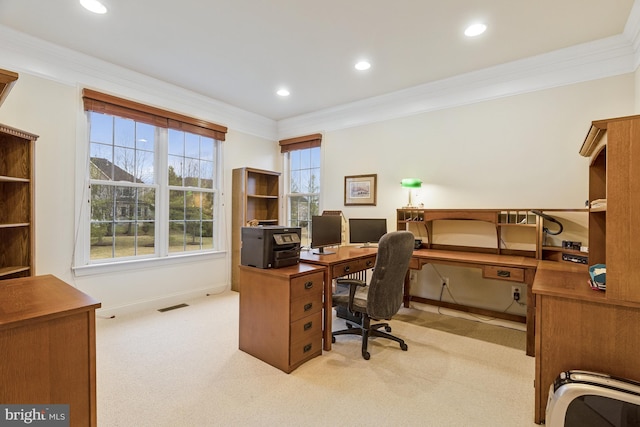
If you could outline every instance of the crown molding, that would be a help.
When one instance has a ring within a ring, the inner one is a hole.
[[[19,73],[30,74],[75,87],[86,87],[118,95],[126,94],[128,98],[167,109],[173,109],[183,114],[189,114],[227,127],[232,131],[237,131],[271,140],[277,140],[277,126],[275,121],[159,80],[28,35],[0,25],[0,64]]]
[[[635,2],[622,34],[528,58],[428,83],[403,90],[286,119],[275,121],[130,70],[24,34],[0,25],[0,56],[3,67],[53,80],[73,87],[86,87],[127,96],[138,101],[190,114],[226,126],[230,129],[270,140],[278,140],[304,134],[332,131],[505,97],[634,72],[640,63],[640,2]]]
[[[632,45],[635,54],[634,59],[634,66],[636,70],[640,64],[640,1],[634,1],[633,5],[625,26],[623,33],[625,37],[629,40]]]
[[[492,67],[417,86],[407,89],[279,121],[278,126],[278,139],[306,133],[332,131],[449,108],[561,86],[609,77],[632,72],[636,69],[635,50],[627,35],[623,34]]]

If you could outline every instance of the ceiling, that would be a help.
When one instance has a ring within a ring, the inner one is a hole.
[[[413,87],[419,85],[623,33],[634,0],[450,0],[322,0],[205,0],[102,0],[110,11],[104,15],[95,15],[82,8],[77,0],[0,0],[0,24],[18,31],[164,81],[273,120],[281,120]],[[477,21],[485,22],[489,29],[482,35],[471,40],[462,34],[466,26]],[[364,58],[372,63],[371,69],[363,72],[354,69],[355,62]],[[292,94],[285,98],[275,95],[280,87],[287,87]]]

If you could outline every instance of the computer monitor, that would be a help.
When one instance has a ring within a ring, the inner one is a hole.
[[[350,243],[360,243],[365,244],[361,247],[367,247],[372,246],[371,243],[377,243],[383,235],[387,233],[387,227],[386,218],[349,218],[349,237]]]
[[[320,216],[312,216],[311,231],[311,249],[317,249],[317,251],[313,251],[314,254],[331,254],[336,252],[325,251],[325,248],[329,246],[336,246],[342,244],[342,217],[339,215],[324,215]]]

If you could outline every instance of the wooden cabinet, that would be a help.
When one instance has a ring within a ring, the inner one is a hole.
[[[312,358],[322,354],[322,316],[324,267],[305,264],[298,265],[275,269],[262,269],[245,266],[239,266],[240,291],[239,324],[239,348],[244,351],[285,372],[289,373]]]
[[[588,284],[589,276],[587,266],[571,266],[543,261],[539,263],[533,285],[536,307],[536,324],[535,423],[544,422],[549,387],[560,372],[573,369],[588,370],[640,381],[640,360],[637,356],[637,349],[640,342],[640,329],[636,327],[640,321],[640,196],[640,116],[593,121],[579,154],[589,158],[589,264],[606,264],[606,292],[592,290]]]
[[[0,279],[5,279],[30,276],[35,274],[34,245],[34,198],[33,194],[34,184],[34,144],[38,136],[0,124]]]
[[[100,307],[100,303],[71,286],[50,275],[7,280],[0,282],[0,368],[0,401],[4,404],[69,404],[70,427],[97,426],[96,397],[96,370],[95,309]]]
[[[232,170],[232,262],[231,287],[235,292],[239,290],[238,268],[240,264],[241,236],[241,227],[246,226],[251,220],[260,225],[279,225],[280,221],[280,172],[275,172],[245,167]]]
[[[627,303],[621,304],[607,300],[603,292],[592,290],[587,283],[588,274],[585,267],[576,265],[569,265],[548,261],[541,261],[538,266],[532,291],[536,294],[535,375],[535,403],[534,422],[539,423],[544,422],[549,388],[560,372],[574,369],[600,372],[633,380],[640,381],[640,359],[637,355],[637,349],[640,342],[640,328],[636,327],[640,322],[640,304]]]
[[[640,156],[640,115],[604,120],[594,121],[579,153],[590,158],[589,175],[589,242],[590,264],[606,264],[607,272],[606,287],[606,298],[615,301],[640,303],[640,227]]]

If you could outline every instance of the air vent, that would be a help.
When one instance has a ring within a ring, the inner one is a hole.
[[[189,305],[185,303],[181,303],[183,304],[180,304],[172,306],[159,309],[157,310],[160,312],[164,312],[180,308],[186,307]]]

